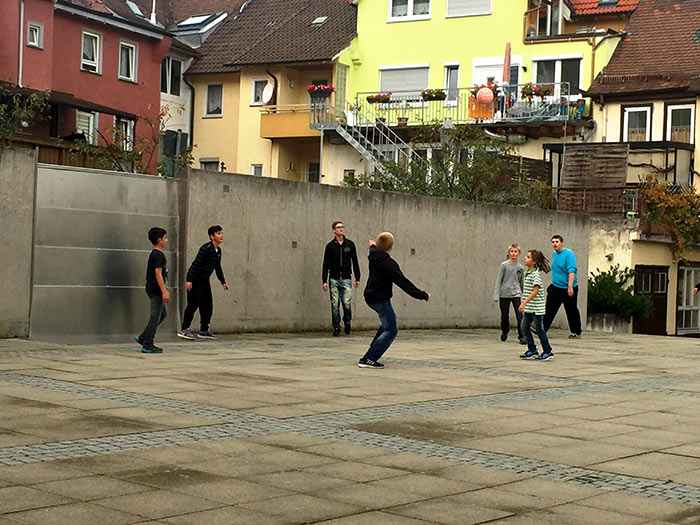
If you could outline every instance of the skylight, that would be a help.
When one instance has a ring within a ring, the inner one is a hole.
[[[320,25],[324,23],[328,18],[328,16],[320,16],[313,20],[311,24],[314,25]]]
[[[188,18],[182,22],[178,24],[178,26],[193,25],[199,24],[203,22],[208,19],[211,15],[210,14],[206,14],[204,15],[200,15],[192,16]]]
[[[137,16],[144,17],[143,13],[142,12],[138,6],[131,0],[125,0],[125,2],[130,9],[131,9],[133,13],[137,15]]]

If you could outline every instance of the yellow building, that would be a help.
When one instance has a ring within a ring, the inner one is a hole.
[[[332,85],[336,92],[329,99],[331,111],[334,98],[345,99],[348,68],[340,63],[339,58],[356,34],[356,8],[343,0],[313,0],[301,6],[265,0],[247,3],[237,16],[230,16],[199,49],[201,56],[187,72],[187,77],[194,89],[194,158],[200,168],[288,179],[340,184],[343,174],[365,169],[361,155],[345,142],[331,143],[332,137],[325,137],[322,148],[321,132],[310,128],[308,86]]]

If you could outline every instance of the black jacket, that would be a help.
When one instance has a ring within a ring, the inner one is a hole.
[[[215,248],[212,242],[208,242],[201,246],[194,260],[187,271],[186,282],[204,281],[208,281],[212,273],[216,271],[217,278],[222,284],[226,283],[224,275],[221,266],[222,253],[221,248]]]
[[[375,246],[371,246],[368,254],[369,264],[369,277],[364,292],[365,300],[367,304],[375,304],[388,301],[392,298],[392,284],[395,284],[413,298],[424,300],[428,300],[428,293],[419,289],[409,280],[404,276],[397,262],[391,258],[388,253],[379,251]]]
[[[322,282],[326,284],[330,275],[330,279],[352,279],[352,269],[354,269],[355,281],[360,281],[360,271],[355,244],[345,236],[342,245],[334,238],[326,245],[324,254],[322,274]]]

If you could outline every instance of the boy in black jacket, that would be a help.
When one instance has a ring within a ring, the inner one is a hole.
[[[181,338],[193,340],[196,336],[188,329],[198,308],[200,312],[200,330],[197,335],[199,338],[216,339],[215,335],[209,330],[209,325],[213,312],[213,301],[210,283],[211,274],[215,271],[218,279],[225,290],[229,290],[221,266],[222,253],[219,246],[223,241],[223,230],[220,225],[208,227],[209,242],[201,246],[195,259],[188,270],[186,278],[187,304],[183,317],[182,328],[177,334]]]
[[[165,304],[169,302],[170,296],[165,284],[167,282],[168,272],[167,260],[163,251],[168,241],[167,233],[165,229],[158,227],[152,227],[148,233],[148,238],[153,247],[148,259],[146,274],[146,284],[145,289],[150,301],[150,313],[149,322],[140,335],[135,338],[138,344],[142,345],[142,352],[151,354],[162,353],[163,349],[153,344],[157,328],[167,316],[167,312]]]
[[[392,233],[384,232],[378,236],[376,241],[369,240],[369,277],[364,293],[366,303],[378,314],[381,324],[365,355],[358,361],[358,368],[384,368],[378,361],[393,342],[398,332],[396,315],[391,304],[392,290],[392,285],[395,284],[412,297],[426,301],[430,300],[430,294],[419,289],[404,276],[397,262],[392,259],[389,254],[393,246],[394,239]]]
[[[332,325],[333,329],[333,336],[340,336],[340,306],[342,302],[344,328],[345,334],[350,334],[352,313],[351,309],[352,287],[353,289],[352,275],[353,269],[355,277],[354,288],[359,287],[360,275],[359,263],[354,243],[344,235],[344,224],[340,221],[332,222],[334,237],[325,247],[322,272],[322,284],[324,292],[330,291]]]

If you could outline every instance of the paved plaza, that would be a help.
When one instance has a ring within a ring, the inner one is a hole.
[[[253,334],[222,336],[218,341],[159,340],[166,353],[146,356],[131,342],[101,344],[0,340],[0,523],[56,523],[357,524],[700,524],[700,339],[585,333],[581,340],[568,340],[564,332],[552,330],[551,337],[556,359],[543,362],[519,360],[523,347],[511,340],[501,343],[495,330],[405,330],[387,353],[384,370],[360,369],[355,366],[372,336],[365,332],[334,338],[327,334]]]

